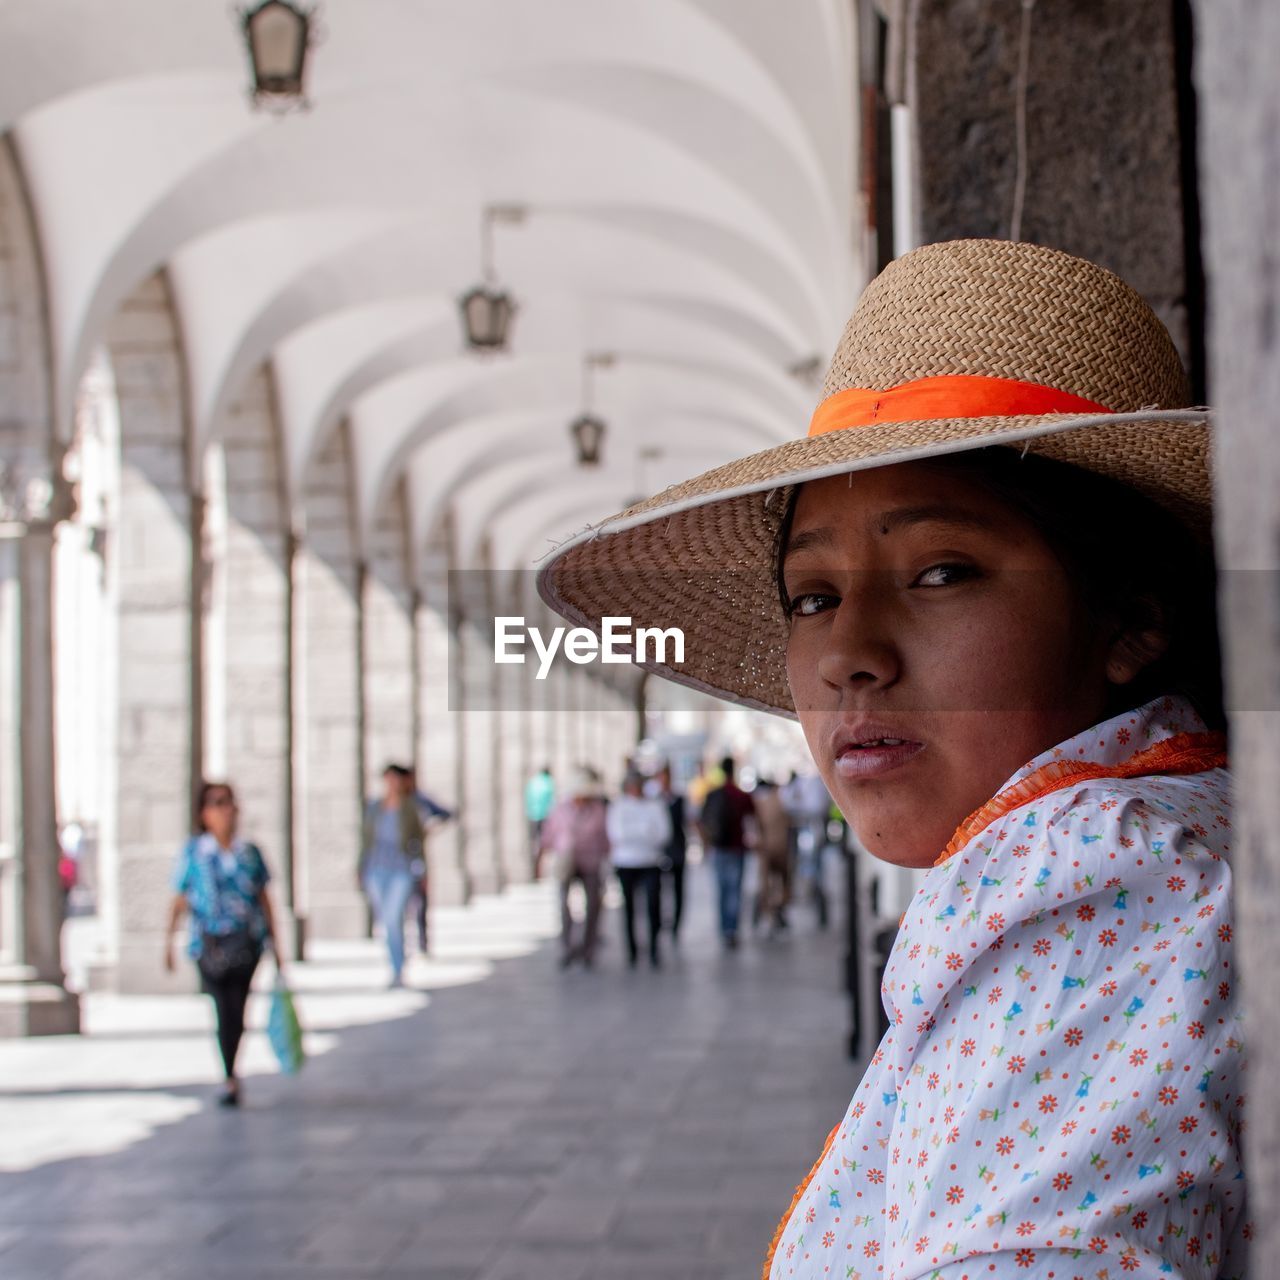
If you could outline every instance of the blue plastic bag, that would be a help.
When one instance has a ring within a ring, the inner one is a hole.
[[[305,1057],[302,1041],[302,1034],[291,991],[282,981],[277,980],[272,995],[267,1026],[268,1040],[284,1074],[294,1074],[302,1067]]]

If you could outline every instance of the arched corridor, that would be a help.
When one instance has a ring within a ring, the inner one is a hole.
[[[855,36],[845,5],[823,0],[776,12],[673,0],[643,11],[565,1],[537,18],[510,0],[424,7],[386,1],[332,4],[311,63],[308,110],[274,120],[246,104],[244,39],[224,12],[179,15],[161,0],[131,0],[123,9],[63,0],[14,6],[0,58],[0,381],[7,532],[0,549],[0,669],[11,692],[0,765],[0,1019],[9,1032],[71,1029],[76,1005],[60,985],[58,839],[68,831],[105,928],[92,982],[121,992],[169,989],[157,965],[168,874],[200,777],[230,777],[241,789],[245,821],[274,866],[291,942],[362,935],[368,920],[352,881],[362,805],[387,760],[416,764],[425,787],[461,816],[432,842],[433,890],[445,904],[522,881],[530,872],[520,788],[538,765],[596,761],[612,783],[639,734],[632,669],[575,669],[517,695],[516,674],[487,661],[495,615],[546,621],[528,572],[549,545],[643,492],[790,434],[809,409],[808,369],[832,341],[862,274],[853,203]],[[482,274],[510,289],[520,307],[509,352],[468,352],[455,300]],[[577,462],[569,423],[588,409],[607,423],[600,464]],[[34,50],[63,48],[56,73]]]

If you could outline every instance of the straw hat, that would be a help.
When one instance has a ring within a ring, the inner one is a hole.
[[[572,770],[564,794],[570,799],[598,798],[604,795],[604,791],[599,774],[588,766],[578,766]]]
[[[681,627],[686,635],[683,664],[641,663],[659,675],[749,706],[794,716],[785,670],[786,629],[775,579],[778,535],[794,484],[826,476],[997,445],[1064,461],[1128,484],[1170,508],[1202,534],[1209,529],[1211,491],[1207,413],[1187,408],[1190,393],[1180,360],[1164,327],[1141,297],[1115,274],[1049,247],[1003,241],[969,240],[928,245],[893,262],[866,288],[840,340],[807,436],[716,468],[623,511],[561,544],[540,566],[538,589],[549,606],[575,623],[599,629],[602,617],[630,614],[633,627]]]

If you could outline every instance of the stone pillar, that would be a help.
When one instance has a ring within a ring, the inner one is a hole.
[[[62,904],[57,882],[52,624],[52,541],[54,524],[69,513],[49,403],[49,362],[42,280],[34,237],[11,140],[0,140],[0,481],[0,676],[0,1036],[75,1032],[78,1028],[78,1002],[64,990],[60,946]]]
[[[1131,0],[1123,4],[1038,4],[1030,12],[1030,51],[1026,109],[1027,136],[1024,201],[1019,238],[1076,253],[1115,271],[1147,297],[1189,363],[1187,246],[1183,226],[1183,183],[1173,3],[1168,0]],[[1016,103],[1022,5],[1008,0],[912,0],[907,37],[907,95],[912,112],[918,164],[919,238],[924,243],[963,237],[1010,238],[1017,172]]]
[[[1280,136],[1273,125],[1280,113],[1280,84],[1274,71],[1280,54],[1280,10],[1269,0],[1197,0],[1197,85],[1201,110],[1201,144],[1209,308],[1209,390],[1216,412],[1216,526],[1236,802],[1236,833],[1232,854],[1251,1069],[1245,1147],[1253,1235],[1248,1275],[1269,1275],[1280,1241],[1280,1083],[1273,1066],[1280,1041],[1280,1005],[1266,994],[1280,975],[1280,934],[1274,925],[1280,904],[1280,700],[1280,645],[1275,620],[1280,614],[1280,448],[1274,427],[1280,390],[1280,274],[1277,270],[1275,210],[1280,200]]]
[[[0,751],[4,760],[0,783],[0,1037],[72,1033],[79,1030],[78,1000],[64,989],[60,943],[62,904],[57,872],[59,851],[54,796],[52,582],[53,524],[29,526],[20,537],[0,539],[0,662],[6,708],[0,715]]]
[[[274,899],[283,938],[294,940],[291,916],[294,902],[290,658],[291,562],[293,547],[282,470],[282,448],[269,368],[261,366],[228,408],[220,439],[225,473],[225,538],[221,556],[211,568],[221,582],[215,594],[226,602],[217,623],[221,633],[216,649],[224,662],[221,736],[226,756],[221,765],[240,798],[243,835],[261,846],[274,878]]]
[[[348,428],[343,423],[314,458],[305,477],[301,503],[303,526],[294,561],[294,740],[297,909],[306,937],[358,937],[367,933],[368,913],[355,879],[360,850],[363,795],[360,587],[360,574],[356,550]]]
[[[513,884],[528,882],[532,873],[528,831],[523,802],[524,783],[533,770],[528,755],[528,727],[531,716],[530,695],[535,668],[527,664],[494,666],[497,686],[495,787],[498,801],[497,829],[498,855],[504,883]],[[522,615],[518,576],[508,572],[495,576],[496,612],[505,615]]]
[[[464,718],[455,710],[451,682],[455,677],[450,659],[449,569],[451,561],[451,525],[445,519],[419,560],[419,591],[416,613],[418,699],[419,703],[417,765],[420,784],[449,809],[461,814],[461,749]],[[428,843],[432,902],[439,905],[459,905],[470,897],[470,883],[466,868],[462,824],[460,819],[432,833]]]
[[[108,953],[94,980],[127,992],[190,989],[195,981],[188,965],[171,977],[161,969],[162,939],[171,894],[170,883],[177,852],[191,829],[193,793],[201,772],[199,587],[196,576],[201,544],[202,505],[191,490],[190,434],[185,409],[183,356],[166,278],[159,273],[140,284],[108,324],[107,343],[115,382],[120,426],[121,486],[114,572],[118,587],[118,703],[114,798],[104,830],[104,865],[115,867],[115,909],[105,921]]]
[[[460,818],[469,883],[474,892],[493,893],[504,887],[504,872],[499,857],[498,815],[500,802],[499,787],[497,667],[493,660],[493,618],[495,613],[487,541],[480,548],[477,566],[454,575],[453,601],[456,650],[459,660],[461,682],[455,704],[460,719],[462,778]]]
[[[576,715],[573,705],[575,693],[570,675],[563,664],[557,664],[552,667],[547,680],[551,710],[556,777],[562,788],[568,781],[573,771],[582,763],[577,751],[574,728]]]
[[[365,791],[367,795],[377,794],[381,787],[381,771],[389,761],[409,765],[415,757],[415,714],[413,685],[415,666],[414,606],[404,486],[399,484],[378,514],[371,535],[362,583]]]

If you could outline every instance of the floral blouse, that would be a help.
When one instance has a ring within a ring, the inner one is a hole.
[[[1243,1045],[1233,965],[1228,774],[1214,768],[1182,775],[1079,778],[976,826],[955,854],[929,871],[905,916],[886,969],[882,993],[890,1025],[842,1121],[778,1232],[769,1277],[904,1280],[1122,1280],[1242,1278],[1248,1237],[1241,1151]],[[1166,697],[1090,729],[1029,763],[1002,790],[1002,796],[1075,760],[1120,768],[1140,752],[1205,730],[1187,702]]]
[[[270,877],[262,855],[256,846],[235,840],[230,850],[223,850],[208,833],[190,839],[179,854],[172,878],[173,890],[187,899],[190,914],[189,955],[197,958],[201,952],[201,940],[204,933],[226,935],[246,927],[254,939],[261,944],[267,933],[266,919],[261,903],[261,892]]]

